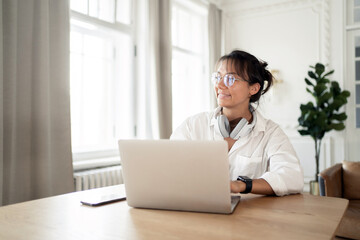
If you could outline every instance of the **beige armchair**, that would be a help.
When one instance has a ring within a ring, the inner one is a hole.
[[[320,195],[330,197],[334,197],[345,198],[349,200],[348,208],[337,230],[336,235],[340,237],[344,237],[354,239],[360,239],[360,162],[355,162],[343,161],[342,163],[337,164],[323,171],[319,174],[320,184]]]

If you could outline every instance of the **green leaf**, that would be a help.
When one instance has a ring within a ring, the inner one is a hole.
[[[325,66],[322,64],[321,63],[317,63],[315,66],[315,70],[319,77],[320,75],[321,77],[321,75],[325,70]]]
[[[333,114],[330,118],[330,120],[334,120],[343,121],[347,119],[347,115],[343,112],[344,113],[337,114]]]
[[[331,124],[330,123],[329,128],[333,129],[337,131],[341,131],[341,130],[345,129],[345,125],[342,123],[334,123],[336,124]]]
[[[334,110],[338,111],[338,110],[343,104],[344,103],[340,100],[336,98],[330,105],[329,103],[329,109],[333,111]]]
[[[319,131],[321,131],[326,128],[327,124],[327,117],[325,113],[326,112],[319,111],[321,112],[318,112],[314,122],[320,129],[321,127],[321,130]]]
[[[300,135],[304,136],[305,135],[310,135],[310,133],[306,130],[299,130],[297,131],[301,134]]]
[[[336,81],[332,81],[331,84],[332,87],[335,88],[339,88],[339,83]]]
[[[323,75],[323,78],[334,73],[334,70],[332,70],[327,73]]]
[[[310,80],[306,78],[305,77],[305,81],[307,84],[308,85],[314,86],[314,84],[310,82]]]
[[[328,87],[324,84],[317,84],[314,88],[314,90],[317,96],[321,96],[321,95],[327,88]]]
[[[346,90],[345,90],[341,92],[341,95],[345,96],[346,98],[350,96],[350,92]]]
[[[315,108],[313,103],[311,102],[306,103],[308,104],[302,104],[300,105],[300,109],[302,112],[310,110],[313,110]]]
[[[345,104],[346,102],[347,104],[347,97],[344,96],[340,94],[340,95],[337,96],[333,99],[335,99],[340,102],[341,102],[341,106]]]
[[[315,74],[314,72],[310,71],[308,71],[308,73],[309,77],[314,79],[317,80],[318,78]]]
[[[330,82],[330,80],[326,78],[323,77],[319,79],[318,82],[318,83],[322,83],[325,84]]]
[[[341,92],[341,90],[338,83],[339,82],[333,81],[332,80],[330,90],[333,94],[335,96],[339,95]]]
[[[312,95],[313,97],[314,95],[314,93],[308,88],[306,88],[306,91]]]
[[[312,125],[312,123],[314,119],[314,113],[311,111],[307,112],[306,115],[305,113],[303,117],[303,121],[302,125],[307,127]]]
[[[332,96],[333,95],[329,92],[325,92],[323,95],[318,98],[319,100],[318,104],[320,105],[324,105],[322,104],[327,103]]]
[[[303,117],[299,117],[298,120],[300,126],[304,126],[304,118]]]

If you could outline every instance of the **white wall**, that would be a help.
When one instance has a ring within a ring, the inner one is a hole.
[[[300,104],[313,99],[306,91],[306,85],[304,81],[309,67],[319,61],[328,65],[332,69],[336,69],[332,79],[339,81],[343,86],[343,1],[333,0],[243,0],[238,1],[230,0],[217,2],[223,11],[224,45],[223,49],[226,54],[235,48],[247,51],[259,58],[268,62],[270,69],[275,69],[279,71],[279,76],[284,82],[274,86],[270,92],[266,94],[260,104],[259,109],[265,116],[280,124],[289,137],[297,152],[304,170],[305,179],[306,183],[314,178],[315,170],[315,153],[313,140],[309,137],[301,137],[297,131],[298,123],[297,119],[300,115]],[[334,132],[325,136],[322,147],[320,171],[329,166],[344,159],[344,140],[343,133]]]

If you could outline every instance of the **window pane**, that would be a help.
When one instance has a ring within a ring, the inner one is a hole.
[[[70,46],[70,52],[79,54],[80,55],[82,51],[83,41],[83,35],[77,32],[73,32],[73,30],[70,34],[71,43]]]
[[[360,20],[360,8],[356,8],[355,10],[354,8],[354,22],[359,22]]]
[[[356,61],[355,72],[356,76],[355,74],[356,77],[356,80],[360,80],[360,61]]]
[[[83,49],[85,57],[90,58],[99,58],[104,60],[111,60],[111,62],[113,57],[112,55],[114,47],[111,39],[108,39],[100,37],[89,35],[85,35]]]
[[[191,35],[189,35],[194,37],[191,37],[191,50],[195,52],[201,53],[202,51],[202,46],[204,43],[202,31],[203,28],[202,23],[202,18],[199,16],[193,16],[191,19]]]
[[[360,84],[357,84],[356,87],[356,104],[360,104]]]
[[[360,37],[355,37],[355,57],[360,57]]]
[[[130,35],[121,34],[117,40],[118,44],[116,54],[117,58],[116,65],[117,72],[116,70],[115,86],[116,92],[114,95],[114,100],[116,103],[113,110],[115,112],[116,132],[115,143],[117,144],[117,139],[128,139],[134,137],[134,121],[133,117],[134,107],[133,101],[134,97],[134,82],[132,62],[133,52],[133,44]]]
[[[185,118],[191,115],[208,110],[209,102],[209,93],[210,95],[209,84],[210,80],[204,78],[202,58],[194,55],[184,53],[177,51],[173,51],[173,57],[172,68],[173,74],[172,78],[173,114],[173,127],[175,128],[180,125]]]
[[[356,128],[360,128],[360,107],[357,107],[356,110]]]
[[[99,3],[99,19],[109,22],[115,22],[115,10],[114,12],[115,6],[115,0],[101,0]]]
[[[98,18],[99,16],[99,0],[89,0],[89,14],[90,16]]]
[[[178,37],[178,46],[185,49],[190,50],[191,50],[191,39],[195,37],[193,36],[191,36],[191,28],[188,27],[191,26],[191,15],[184,11],[179,9],[178,12],[178,27],[179,25],[178,32],[179,39]]]
[[[72,10],[82,13],[87,14],[88,6],[88,1],[86,0],[71,0],[70,2],[70,6],[71,10]]]
[[[355,8],[356,6],[360,6],[360,0],[354,0],[354,4]]]
[[[116,21],[122,23],[127,24],[131,24],[131,1],[129,0],[117,0],[116,17]]]
[[[171,25],[172,31],[172,42],[173,46],[178,46],[178,21],[177,8],[172,8],[172,27]]]
[[[82,34],[82,51],[80,55],[75,51],[71,53],[71,95],[73,150],[76,151],[107,149],[112,145],[111,141],[113,124],[112,126],[113,117],[110,110],[111,104],[110,100],[112,86],[111,86],[114,73],[114,64],[110,53],[113,52],[114,45],[111,40],[104,38]],[[71,34],[76,37],[71,39],[72,50],[75,45],[80,43],[77,38],[78,34]]]

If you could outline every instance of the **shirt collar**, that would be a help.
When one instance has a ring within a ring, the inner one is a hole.
[[[257,121],[254,127],[253,131],[256,132],[264,132],[265,130],[266,123],[266,119],[256,110],[255,110],[257,115],[256,115],[257,117]]]
[[[216,118],[221,114],[221,109],[223,109],[219,106],[212,112],[211,117],[210,126],[215,126],[213,125],[217,122]]]

